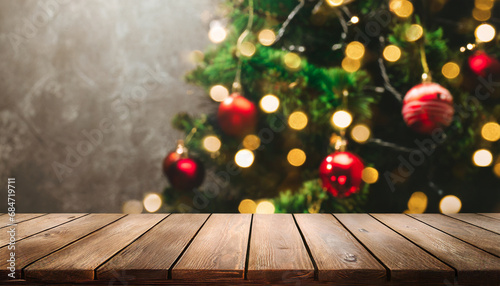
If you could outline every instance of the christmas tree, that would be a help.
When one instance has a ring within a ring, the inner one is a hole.
[[[227,16],[211,22],[209,36],[213,43],[204,53],[193,54],[198,58],[198,67],[186,76],[186,80],[207,90],[207,104],[213,106],[213,112],[203,115],[182,112],[173,117],[173,126],[185,132],[186,137],[164,161],[164,171],[171,184],[164,191],[165,201],[174,211],[229,212],[358,212],[365,211],[418,212],[498,211],[500,194],[500,124],[500,68],[496,17],[499,13],[492,0],[417,1],[397,0],[384,1],[326,0],[313,1],[299,0],[245,0],[226,2],[222,8]]]

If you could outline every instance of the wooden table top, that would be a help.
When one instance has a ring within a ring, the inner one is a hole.
[[[270,215],[226,214],[16,214],[16,233],[15,250],[9,242],[10,218],[7,214],[0,215],[0,225],[3,233],[0,237],[0,262],[1,284],[62,283],[93,285],[169,285],[233,285],[237,284],[354,285],[500,285],[500,213],[451,215],[433,214],[276,214]],[[10,270],[8,258],[15,252],[15,266]],[[13,270],[16,280],[7,276]]]

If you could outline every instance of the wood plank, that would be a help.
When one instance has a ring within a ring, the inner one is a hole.
[[[282,281],[301,283],[309,283],[313,281],[314,277],[314,267],[303,241],[291,214],[274,214],[270,215],[260,214],[253,215],[252,229],[250,243],[248,269],[247,277],[251,280]]]
[[[449,216],[469,223],[489,230],[494,232],[500,234],[500,223],[495,219],[490,217],[478,215],[479,214],[465,213],[459,213],[457,214],[446,214]]]
[[[352,277],[356,277],[356,281],[373,283],[386,280],[386,270],[334,217],[330,214],[295,214],[294,216],[315,261],[318,269],[318,277],[319,281],[346,282],[352,281]]]
[[[71,282],[94,280],[94,270],[100,265],[167,216],[166,214],[131,214],[101,229],[50,255],[39,260],[27,267],[23,271],[26,279],[36,279],[46,281]]]
[[[19,213],[21,214],[17,214],[13,217],[12,217],[8,215],[0,217],[0,228],[4,228],[15,223],[19,223],[38,217],[39,217],[47,214],[44,213]]]
[[[191,280],[195,277],[197,281],[238,279],[243,281],[244,277],[245,263],[246,258],[251,220],[251,214],[212,214],[208,220],[193,241],[189,247],[172,270],[172,279]]]
[[[480,281],[483,283],[499,282],[500,278],[500,258],[494,256],[447,234],[425,224],[411,217],[400,214],[373,214],[373,216],[421,247],[434,255],[442,261],[453,267],[457,272],[458,283],[476,283]]]
[[[485,216],[500,220],[500,213],[481,213],[479,214]]]
[[[167,279],[168,275],[168,271],[179,256],[209,216],[208,214],[172,214],[132,244],[115,256],[109,261],[97,269],[96,274],[98,280],[125,279]]]
[[[439,214],[412,214],[411,216],[442,231],[469,243],[477,247],[496,255],[500,257],[500,235],[461,221]]]
[[[15,250],[16,261],[15,272],[18,278],[21,274],[21,269],[33,262],[53,252],[78,239],[124,216],[120,214],[91,214],[38,234],[25,239],[17,243]],[[0,262],[0,276],[5,278],[10,271],[7,269],[8,263],[3,258]],[[0,257],[8,257],[11,251],[5,246],[0,249]]]
[[[454,270],[421,249],[367,214],[335,214],[335,217],[348,229],[390,270],[390,281],[410,283],[408,282],[414,282],[422,283],[425,282],[441,282],[446,279],[453,281],[455,274]]]
[[[15,231],[16,235],[16,243],[23,239],[30,236],[43,231],[86,215],[87,214],[49,214],[47,215],[41,216],[21,223],[17,226]],[[9,235],[0,237],[0,247],[8,245],[10,236]]]

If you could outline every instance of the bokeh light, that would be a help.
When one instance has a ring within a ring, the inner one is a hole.
[[[485,124],[484,124],[481,130],[481,134],[484,139],[488,141],[494,142],[500,139],[500,126],[498,123],[494,122],[489,122]]]
[[[251,166],[253,164],[254,160],[254,155],[252,151],[247,149],[241,149],[243,150],[239,150],[235,155],[235,162],[239,167],[243,168],[247,168]]]
[[[299,166],[303,165],[306,160],[306,156],[305,152],[300,149],[296,148],[291,150],[290,150],[287,156],[287,159],[290,164],[290,165],[298,167]]]
[[[370,138],[371,132],[368,126],[367,126],[363,124],[358,124],[353,127],[351,131],[351,138],[355,141],[359,143],[364,143]]]
[[[217,23],[214,23],[210,29],[209,32],[208,36],[211,42],[216,43],[220,43],[226,39],[227,33],[224,27]]]
[[[285,55],[283,59],[285,64],[289,69],[296,70],[300,68],[301,62],[301,57],[296,54],[292,52],[290,52]]]
[[[160,195],[156,193],[151,193],[146,195],[143,201],[144,209],[149,212],[155,212],[159,210],[162,204],[162,200]]]
[[[256,211],[257,214],[272,214],[275,212],[275,208],[274,206],[271,202],[267,201],[262,201],[257,204]]]
[[[263,96],[262,99],[260,101],[260,106],[263,111],[267,113],[272,113],[276,111],[279,108],[280,102],[279,98],[274,95],[270,94]]]
[[[346,111],[342,110],[339,110],[334,113],[332,117],[332,121],[333,125],[339,128],[345,128],[349,126],[352,122],[352,118],[351,114]]]
[[[446,78],[451,79],[456,78],[460,73],[460,69],[459,65],[453,62],[449,62],[445,64],[444,64],[442,68],[442,73]]]
[[[257,205],[253,200],[249,199],[245,199],[241,201],[238,207],[238,211],[241,213],[252,214],[256,212]]]
[[[254,44],[250,42],[247,41],[242,43],[239,49],[240,52],[243,56],[250,57],[256,52],[256,48]]]
[[[461,200],[457,197],[452,195],[447,195],[441,199],[439,206],[440,212],[444,214],[454,214],[459,212],[462,206]]]
[[[217,102],[221,102],[225,100],[229,95],[229,92],[227,88],[221,85],[214,85],[210,90],[210,96],[213,100]]]
[[[493,168],[493,171],[496,176],[500,178],[500,162],[499,162],[495,164]]]
[[[351,42],[346,46],[345,53],[348,58],[352,59],[357,60],[361,59],[364,55],[365,51],[365,48],[363,44],[357,41],[352,41],[354,42]]]
[[[330,6],[335,7],[339,6],[343,4],[344,0],[326,0],[326,3]]]
[[[408,213],[424,213],[426,209],[428,203],[428,199],[426,194],[422,192],[414,192],[411,196],[408,202]]]
[[[265,46],[269,46],[273,44],[276,38],[275,32],[269,29],[264,29],[260,31],[258,35],[258,39],[261,44]]]
[[[258,149],[260,146],[261,141],[259,137],[253,134],[250,134],[246,136],[245,137],[243,140],[243,147],[252,151]]]
[[[494,4],[494,0],[475,0],[475,6],[477,9],[484,10],[488,10],[492,9]]]
[[[198,50],[195,50],[190,53],[189,54],[189,61],[194,64],[196,64],[202,62],[204,58],[204,53]]]
[[[401,49],[397,46],[393,45],[389,45],[385,47],[383,51],[383,58],[390,62],[395,62],[400,59],[401,55]]]
[[[359,22],[359,18],[356,16],[352,16],[350,21],[352,22],[350,23],[357,24]]]
[[[361,61],[360,60],[356,60],[348,57],[345,57],[342,62],[341,64],[343,69],[348,72],[355,72],[359,69],[361,65]]]
[[[473,155],[473,163],[477,166],[482,167],[486,167],[490,165],[492,163],[493,159],[492,153],[489,150],[485,149],[479,149],[481,150],[477,150]]]
[[[141,213],[143,209],[143,205],[141,201],[137,200],[129,200],[125,202],[122,207],[122,212],[126,214],[139,214]]]
[[[371,167],[367,167],[363,169],[362,175],[362,179],[365,183],[372,184],[376,182],[377,182],[379,175],[378,171],[375,168]]]
[[[472,14],[474,19],[478,21],[487,21],[491,16],[491,11],[489,10],[483,10],[476,8],[474,8]]]
[[[221,141],[216,136],[210,135],[205,137],[204,138],[202,142],[203,142],[203,146],[207,151],[212,152],[216,152],[220,149],[221,145]]]
[[[392,0],[390,3],[390,10],[395,13],[398,17],[405,18],[409,17],[413,12],[414,8],[412,3],[410,1],[404,0]]]
[[[423,33],[423,29],[421,25],[417,24],[412,24],[406,31],[406,33],[405,33],[407,41],[412,42],[416,41],[422,37]]]
[[[475,35],[478,42],[490,42],[495,36],[496,32],[494,28],[494,27],[489,24],[482,24],[478,26],[475,31]]]
[[[299,111],[296,111],[291,114],[290,115],[288,119],[288,123],[291,128],[296,130],[300,130],[304,129],[307,125],[308,121],[308,119],[307,115],[303,112]]]

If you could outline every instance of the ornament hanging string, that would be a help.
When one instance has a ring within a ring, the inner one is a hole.
[[[278,32],[278,35],[277,35],[275,40],[274,43],[275,44],[281,39],[285,32],[287,27],[291,21],[302,8],[304,6],[305,0],[300,0],[299,4],[296,6],[288,16],[284,23],[282,25]]]
[[[423,39],[422,41],[422,43],[420,46],[420,51],[421,61],[423,69],[422,80],[424,83],[427,82],[431,82],[432,80],[426,58],[424,43]]]
[[[241,78],[242,60],[241,56],[241,52],[240,52],[242,44],[247,35],[251,32],[251,30],[253,23],[254,11],[253,0],[248,0],[249,6],[249,15],[247,24],[246,28],[243,32],[239,37],[237,41],[237,43],[236,50],[237,48],[236,54],[238,58],[237,69],[234,82],[232,88],[233,92],[242,92]]]

